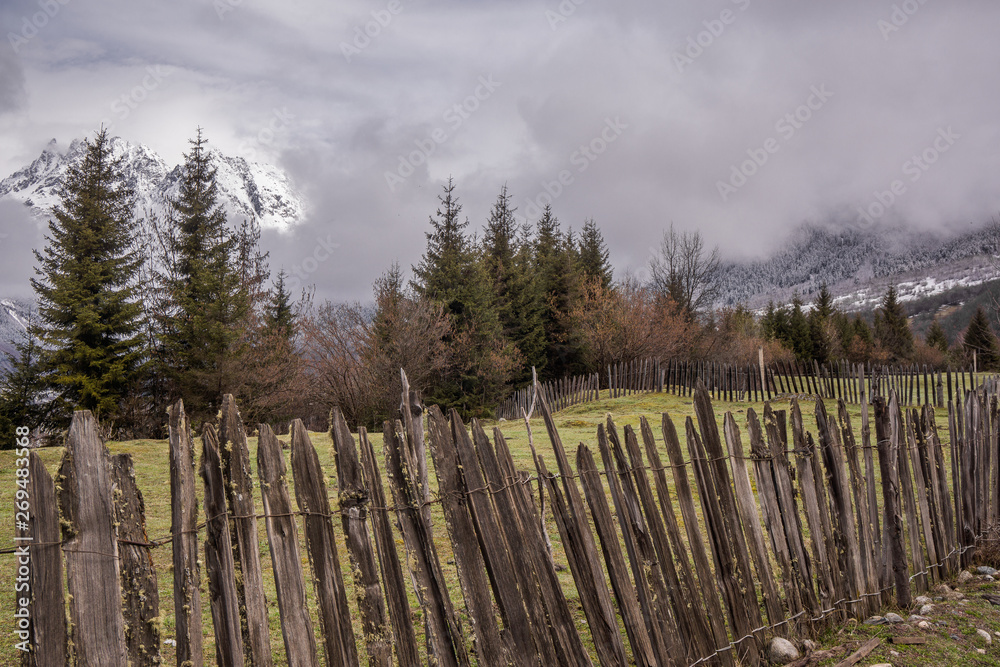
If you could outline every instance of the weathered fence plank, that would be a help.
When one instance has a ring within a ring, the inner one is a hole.
[[[230,516],[234,549],[234,563],[239,575],[237,579],[237,593],[241,603],[241,626],[249,667],[268,667],[273,664],[261,567],[255,505],[253,498],[253,479],[245,431],[233,396],[228,394],[223,397],[222,412],[219,429],[220,451],[226,483],[225,487]]]
[[[281,444],[269,426],[261,423],[258,429],[258,443],[257,460],[266,530],[274,575],[276,597],[280,613],[282,634],[289,667],[318,667],[317,647],[306,601],[306,592],[298,546],[298,532],[286,483],[286,468]]]
[[[226,499],[225,484],[216,432],[212,424],[205,424],[201,437],[203,442],[201,472],[205,490],[206,535],[205,542],[205,562],[209,583],[208,589],[212,616],[216,650],[216,662],[223,667],[241,667],[244,663],[244,649],[236,584],[235,568]]]
[[[131,454],[119,454],[112,457],[112,479],[116,489],[115,498],[115,522],[118,532],[123,615],[125,624],[125,638],[129,664],[135,667],[160,664],[159,599],[156,574],[147,541],[143,496],[137,487]]]
[[[373,447],[369,441],[365,430],[362,426],[359,430],[359,440],[363,465],[372,503],[373,532],[386,596],[387,608],[393,633],[396,661],[402,667],[417,667],[421,664],[405,586],[405,582],[389,519],[389,512],[381,476],[377,465]]]
[[[885,552],[890,565],[894,580],[897,604],[904,609],[910,607],[911,597],[907,562],[903,542],[902,519],[899,508],[899,483],[896,471],[899,443],[898,434],[894,432],[890,425],[890,415],[892,408],[887,406],[883,397],[877,395],[873,401],[875,408],[876,440],[878,448],[885,517],[886,521],[884,535],[887,545]]]
[[[364,479],[356,445],[339,408],[334,407],[331,414],[331,434],[338,476],[339,505],[346,544],[351,562],[358,606],[361,615],[364,637],[371,667],[392,665],[392,632],[386,616],[384,599],[378,573],[378,564],[369,533],[367,518],[371,497]]]
[[[126,667],[127,659],[118,567],[118,547],[116,531],[113,522],[113,504],[110,456],[97,431],[97,423],[90,411],[76,411],[73,416],[57,483],[59,508],[61,516],[68,585],[72,648],[78,664]]]
[[[301,420],[295,419],[291,427],[291,462],[296,500],[299,511],[305,514],[304,522],[307,550],[312,569],[326,656],[328,665],[354,666],[359,663],[344,583],[334,537],[330,504],[323,471],[314,447]]]
[[[384,422],[384,453],[398,521],[409,558],[411,570],[422,593],[419,598],[424,609],[427,632],[435,658],[441,666],[469,665],[469,658],[447,589],[429,526],[423,521],[420,509],[422,494],[416,484],[417,467],[406,442],[402,423]]]
[[[446,419],[436,406],[432,406],[429,422],[430,448],[438,481],[439,495],[452,545],[460,583],[476,642],[477,657],[487,664],[509,664],[512,657],[501,640],[494,613],[486,567],[469,504],[479,501],[481,510],[492,517],[488,499],[482,491],[483,485],[470,481],[470,488],[477,491],[471,494],[462,473],[463,467],[456,446],[459,431],[468,438],[456,412],[452,414],[452,425],[457,433],[453,435]],[[512,586],[516,595],[516,588],[509,565],[496,574],[505,577],[499,584],[506,591]],[[484,538],[491,540],[490,548],[503,549],[496,546],[500,531],[496,530]],[[521,607],[523,622],[528,624]],[[524,647],[519,647],[519,653],[523,656]],[[529,630],[527,640],[531,643]],[[474,469],[479,469],[473,460]]]
[[[202,611],[200,589],[200,574],[198,560],[198,504],[196,496],[194,467],[195,460],[190,423],[184,410],[183,401],[179,399],[168,411],[169,455],[171,499],[171,532],[172,536],[173,594],[175,618],[176,663],[198,665],[203,663]]]
[[[30,595],[28,609],[28,635],[20,634],[25,630],[18,624],[17,637],[29,651],[23,654],[21,664],[25,667],[44,667],[68,664],[66,620],[59,518],[55,483],[37,454],[32,450],[28,454],[26,488],[28,522],[17,525],[15,535],[17,557],[15,567],[18,577],[24,577],[23,568],[27,567]],[[18,483],[18,492],[25,489]]]

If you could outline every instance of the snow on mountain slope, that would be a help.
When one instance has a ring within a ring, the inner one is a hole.
[[[742,303],[755,310],[763,309],[769,301],[788,304],[796,293],[808,303],[825,282],[839,307],[847,311],[870,309],[880,300],[889,284],[895,284],[902,301],[914,300],[941,293],[956,287],[979,285],[1000,277],[1000,259],[996,258],[1000,234],[996,227],[988,225],[959,234],[939,235],[896,228],[880,227],[865,230],[802,227],[785,246],[768,259],[743,263],[729,263],[720,267],[719,278],[721,294],[716,306],[729,306]]]
[[[272,165],[250,162],[241,157],[226,156],[210,149],[208,158],[216,170],[221,202],[228,216],[234,221],[255,216],[263,227],[285,228],[295,224],[304,214],[304,204],[285,174]],[[71,164],[77,164],[84,158],[85,146],[81,140],[74,140],[66,152],[61,152],[54,138],[33,162],[0,181],[0,197],[22,202],[42,217],[49,215],[53,206],[60,202],[60,185]],[[119,137],[110,139],[113,158],[124,158],[125,180],[135,189],[137,214],[152,210],[158,213],[165,211],[168,199],[178,196],[181,165],[170,168],[160,156],[146,146],[129,142]]]

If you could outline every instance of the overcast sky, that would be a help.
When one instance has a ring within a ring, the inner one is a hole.
[[[308,215],[293,231],[265,235],[273,269],[314,268],[307,278],[325,299],[368,299],[372,281],[395,259],[406,268],[418,261],[443,182],[451,174],[472,227],[480,227],[504,182],[521,214],[532,222],[548,200],[563,225],[578,228],[591,216],[603,229],[616,269],[641,273],[666,225],[698,230],[730,259],[762,256],[805,221],[863,226],[876,218],[937,229],[981,223],[1000,211],[1000,87],[998,83],[1000,4],[984,1],[949,3],[938,0],[813,2],[746,0],[682,2],[575,0],[529,2],[230,0],[1,0],[0,13],[0,178],[33,160],[52,137],[64,145],[106,123],[119,136],[149,145],[173,165],[180,161],[197,125],[219,150],[283,167],[309,205]],[[8,294],[25,284],[31,246],[38,238],[16,206],[0,206],[0,287]]]

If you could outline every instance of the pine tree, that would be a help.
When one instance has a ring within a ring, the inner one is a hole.
[[[589,218],[585,222],[579,241],[579,262],[584,278],[591,280],[598,280],[602,288],[607,288],[612,284],[613,270],[609,261],[609,252],[600,230],[593,218]]]
[[[927,332],[925,340],[926,344],[930,347],[938,350],[946,354],[950,347],[946,332],[936,317],[932,322]]]
[[[0,449],[13,448],[15,441],[15,428],[26,427],[33,429],[43,424],[47,419],[49,406],[40,400],[46,384],[40,361],[41,353],[37,338],[32,333],[34,326],[34,316],[29,314],[28,325],[14,344],[14,352],[5,352],[10,368],[9,372],[0,376],[0,439]]]
[[[792,350],[800,361],[808,361],[813,359],[814,351],[813,341],[808,319],[802,309],[803,303],[800,296],[796,293],[793,297],[793,303],[791,313],[789,317],[789,342]]]
[[[974,351],[976,358],[976,365],[979,370],[997,370],[1000,365],[1000,352],[996,337],[991,328],[983,307],[978,307],[963,338],[963,345],[971,364]]]
[[[814,306],[809,315],[809,324],[812,343],[812,356],[819,364],[826,364],[831,360],[833,353],[832,327],[831,320],[835,312],[831,295],[825,283],[823,283],[817,296]]]
[[[285,279],[287,275],[282,268],[278,274],[271,294],[270,301],[267,307],[267,325],[271,332],[280,333],[290,340],[295,337],[294,314],[290,294],[287,290]]]
[[[452,319],[453,333],[450,338],[452,365],[448,372],[442,374],[440,384],[429,391],[427,399],[448,407],[456,407],[466,415],[482,415],[496,403],[510,379],[520,368],[523,358],[518,350],[504,338],[500,319],[496,310],[486,263],[476,256],[473,245],[463,232],[469,223],[460,219],[461,206],[454,194],[455,184],[449,179],[439,200],[440,204],[435,216],[430,219],[432,231],[426,234],[427,246],[419,264],[413,268],[415,279],[411,284],[417,294],[444,307]]]
[[[905,311],[899,300],[895,286],[890,286],[882,300],[875,322],[875,339],[888,353],[892,361],[897,362],[912,360],[914,353],[914,342]]]
[[[114,160],[107,130],[101,128],[93,142],[87,141],[83,163],[70,167],[62,187],[61,203],[54,210],[44,252],[35,251],[37,277],[31,282],[38,299],[39,322],[32,332],[39,338],[42,366],[54,389],[58,391],[62,418],[68,417],[67,409],[83,408],[105,416],[119,413],[121,399],[138,384],[143,368],[141,313],[135,294],[135,279],[142,261],[132,246],[137,224],[134,218],[134,193],[124,177],[122,159]]]
[[[540,300],[530,267],[530,251],[523,238],[518,238],[519,231],[514,216],[516,210],[509,205],[511,197],[504,184],[492,209],[484,231],[482,250],[483,261],[489,278],[494,304],[500,323],[503,337],[514,344],[525,358],[525,366],[519,379],[524,380],[530,379],[532,366],[539,368],[544,365],[544,351],[545,343]]]
[[[186,408],[193,415],[211,414],[224,393],[232,392],[232,374],[241,366],[240,357],[248,350],[244,344],[246,319],[251,310],[250,295],[247,290],[246,267],[239,262],[254,256],[245,237],[234,233],[226,226],[226,216],[220,203],[215,171],[200,127],[183,164],[178,198],[170,202],[174,230],[171,249],[176,259],[173,274],[168,281],[169,308],[163,336],[164,359],[176,396],[184,399]]]
[[[559,221],[552,213],[551,206],[547,205],[536,225],[532,268],[542,303],[542,322],[545,339],[545,366],[539,372],[542,379],[552,379],[584,372],[583,344],[578,335],[569,324],[568,315],[580,297],[583,280],[578,269],[580,264],[575,254],[572,240],[561,232]]]

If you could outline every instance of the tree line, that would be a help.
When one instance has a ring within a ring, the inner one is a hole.
[[[194,421],[214,420],[222,394],[235,394],[247,423],[266,422],[280,428],[291,415],[310,417],[321,428],[331,405],[339,405],[350,422],[369,424],[397,415],[401,367],[425,401],[458,409],[463,416],[487,416],[514,389],[529,383],[534,368],[542,380],[602,371],[610,364],[642,358],[685,358],[744,364],[755,362],[762,347],[768,360],[907,362],[962,365],[975,349],[979,369],[994,369],[1000,364],[996,339],[981,308],[961,340],[952,345],[937,322],[922,341],[914,337],[894,287],[890,287],[873,314],[840,313],[825,285],[809,307],[799,297],[756,314],[743,307],[715,310],[719,253],[706,247],[701,234],[668,227],[649,263],[650,277],[615,276],[600,226],[589,218],[578,231],[562,225],[548,205],[534,223],[518,223],[508,187],[502,186],[479,232],[473,229],[451,178],[442,188],[435,213],[429,217],[424,254],[408,271],[395,262],[376,279],[369,303],[314,302],[309,291],[290,295],[283,270],[272,277],[256,220],[234,225],[225,216],[206,140],[199,129],[185,156],[179,190],[163,215],[134,211],[135,195],[103,129],[87,145],[85,160],[69,169],[41,251],[35,251],[37,309],[10,359],[13,370],[0,381],[0,431],[20,426],[64,428],[74,408],[92,409],[115,437],[161,437],[163,407],[181,397]]]

